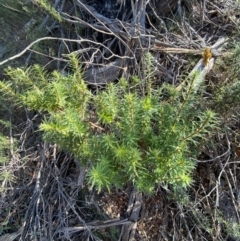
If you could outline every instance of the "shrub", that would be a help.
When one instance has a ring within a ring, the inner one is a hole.
[[[91,187],[95,186],[99,191],[106,187],[109,191],[112,186],[120,187],[127,183],[131,183],[141,191],[151,193],[157,183],[170,184],[176,187],[184,188],[189,186],[191,182],[191,173],[195,165],[192,159],[198,152],[198,143],[206,137],[217,124],[216,115],[210,110],[200,110],[196,93],[193,89],[194,81],[199,77],[198,73],[194,73],[188,81],[187,87],[178,92],[174,86],[165,84],[157,89],[152,88],[149,78],[144,80],[145,92],[141,92],[143,83],[135,77],[129,82],[122,78],[117,84],[110,84],[103,90],[99,90],[94,93],[89,90],[83,79],[79,64],[75,56],[72,56],[71,63],[73,74],[64,75],[56,71],[50,74],[46,73],[44,69],[37,65],[26,69],[8,69],[7,74],[11,77],[11,82],[1,82],[0,85],[4,93],[18,99],[20,103],[27,106],[31,109],[40,111],[46,114],[43,122],[40,127],[43,132],[43,136],[47,141],[59,144],[63,149],[73,153],[80,162],[89,166],[88,181]]]

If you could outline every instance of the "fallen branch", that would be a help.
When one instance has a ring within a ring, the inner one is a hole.
[[[139,216],[142,204],[142,193],[139,192],[135,189],[133,189],[131,193],[128,205],[127,212],[130,216],[129,220],[133,221],[127,224],[122,227],[121,236],[120,240],[123,241],[129,241],[134,240],[135,233],[137,228],[137,223]]]
[[[87,223],[84,225],[77,226],[73,227],[68,227],[58,231],[58,233],[67,233],[70,235],[71,235],[77,232],[85,230],[94,230],[107,228],[116,226],[129,224],[132,223],[132,222],[127,219],[123,219],[115,218],[116,219],[112,219],[104,221],[96,221],[88,223]]]

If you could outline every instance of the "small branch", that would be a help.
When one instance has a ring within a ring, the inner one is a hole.
[[[128,224],[133,223],[127,219],[123,219],[115,218],[116,219],[112,219],[104,221],[98,221],[87,223],[84,225],[80,225],[80,226],[64,228],[64,229],[58,231],[59,233],[63,232],[63,233],[67,232],[71,234],[73,234],[73,233],[85,230],[94,230],[107,228],[116,226]]]
[[[120,240],[123,241],[129,241],[133,240],[137,227],[137,223],[139,216],[142,204],[142,193],[138,192],[137,190],[133,189],[131,193],[128,205],[127,212],[130,216],[129,220],[133,221],[132,222],[128,224],[127,224],[122,227],[121,236]]]

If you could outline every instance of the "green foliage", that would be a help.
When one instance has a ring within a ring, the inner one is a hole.
[[[177,188],[187,188],[191,183],[191,173],[195,165],[192,159],[198,151],[197,144],[207,136],[217,124],[217,118],[211,110],[201,110],[195,100],[194,82],[198,77],[197,72],[187,81],[188,85],[180,91],[169,85],[164,85],[156,90],[152,89],[147,79],[142,82],[134,77],[133,81],[120,80],[118,84],[110,84],[103,90],[95,94],[89,91],[83,80],[77,58],[72,55],[71,62],[73,73],[65,76],[56,71],[51,74],[46,73],[42,67],[34,66],[25,70],[8,68],[7,73],[11,78],[11,82],[0,82],[4,94],[14,93],[22,105],[26,105],[31,109],[48,113],[40,127],[46,140],[57,143],[64,149],[74,154],[81,162],[89,165],[88,180],[91,187],[95,186],[99,191],[106,187],[109,191],[112,186],[120,187],[129,182],[136,186],[141,191],[151,193],[157,183],[170,184]],[[147,93],[143,94],[140,85],[146,85]]]
[[[10,105],[9,107],[9,102],[6,101],[4,97],[6,96],[0,96],[0,142],[0,181],[4,179],[6,169],[3,168],[3,166],[7,165],[10,159],[10,143],[9,132],[10,128],[14,128],[10,125],[12,124],[9,122],[9,109],[11,109]],[[5,91],[4,88],[3,91]],[[12,140],[13,142],[14,142],[14,140]],[[0,87],[1,89],[1,84]],[[12,144],[13,145],[14,143],[12,143]]]
[[[238,81],[233,83],[228,83],[228,84],[219,88],[216,94],[216,104],[220,111],[228,112],[239,107],[240,107],[240,82]]]
[[[235,110],[240,107],[240,83],[239,79],[240,73],[240,44],[236,43],[233,43],[233,47],[231,51],[230,49],[231,54],[229,56],[225,58],[225,62],[220,62],[219,65],[225,67],[225,71],[227,76],[223,76],[225,77],[223,84],[221,84],[216,92],[215,97],[216,101],[214,103],[219,111],[226,113],[230,112],[233,110]]]
[[[53,8],[52,3],[49,2],[49,0],[36,0],[36,3],[40,6],[55,19],[59,21],[60,23],[62,20],[62,19],[59,13],[56,9]]]
[[[236,239],[236,240],[240,238],[240,226],[238,222],[234,221],[235,218],[234,215],[229,217],[228,218],[223,216],[223,215],[219,210],[217,213],[216,219],[218,223],[219,223],[223,226],[224,230],[232,239]]]
[[[5,136],[2,134],[0,134],[0,165],[6,163],[9,159],[9,147],[10,145],[9,138]],[[0,180],[1,178],[1,173],[0,175]]]
[[[233,239],[239,239],[240,237],[240,227],[239,223],[235,222],[232,223],[225,220],[223,221],[225,222],[223,222],[225,226],[227,233],[230,236],[235,238]]]
[[[0,119],[0,126],[1,130],[0,137],[0,181],[1,185],[0,190],[1,195],[5,190],[6,192],[5,186],[7,182],[11,181],[15,181],[14,175],[13,175],[11,170],[9,170],[8,164],[10,160],[10,148],[11,146],[9,137],[6,135],[6,131],[9,131],[10,125],[9,121],[5,121],[4,119]],[[0,111],[1,115],[3,113],[3,109],[1,105],[0,106]],[[0,226],[0,233],[1,231],[1,224]]]

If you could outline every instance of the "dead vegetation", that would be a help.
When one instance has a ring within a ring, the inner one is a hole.
[[[194,182],[189,192],[174,194],[170,187],[157,187],[154,196],[148,197],[132,188],[127,186],[125,190],[114,190],[110,193],[97,194],[95,190],[89,191],[84,178],[88,166],[80,166],[78,161],[72,156],[59,150],[58,146],[41,141],[41,134],[37,129],[42,116],[26,112],[22,117],[22,124],[12,131],[10,127],[10,138],[19,138],[18,148],[11,150],[9,163],[5,164],[0,168],[7,170],[12,178],[1,179],[0,220],[0,240],[120,240],[236,240],[240,239],[239,188],[239,168],[238,137],[240,133],[239,122],[239,105],[235,110],[227,114],[227,120],[222,121],[224,128],[202,148],[194,175]],[[154,67],[151,74],[156,86],[166,81],[176,85],[180,83],[182,75],[190,72],[197,62],[202,59],[202,52],[208,46],[212,48],[214,58],[221,58],[222,53],[227,49],[226,44],[239,38],[239,4],[235,1],[191,1],[187,0],[179,1],[170,0],[166,1],[151,0],[131,1],[115,1],[117,11],[103,10],[104,3],[93,1],[56,1],[52,4],[59,12],[63,22],[59,23],[48,14],[37,28],[46,28],[48,36],[38,40],[38,49],[32,44],[15,57],[3,55],[1,65],[19,58],[19,63],[31,64],[36,60],[35,55],[42,55],[47,65],[51,62],[51,68],[58,68],[65,71],[68,60],[67,56],[77,52],[83,66],[86,81],[91,85],[100,86],[116,80],[121,77],[129,78],[135,74],[142,79],[147,77],[143,71],[145,63],[143,56],[150,51]],[[214,44],[224,37],[225,42],[220,51]],[[218,82],[225,82],[220,78]]]

